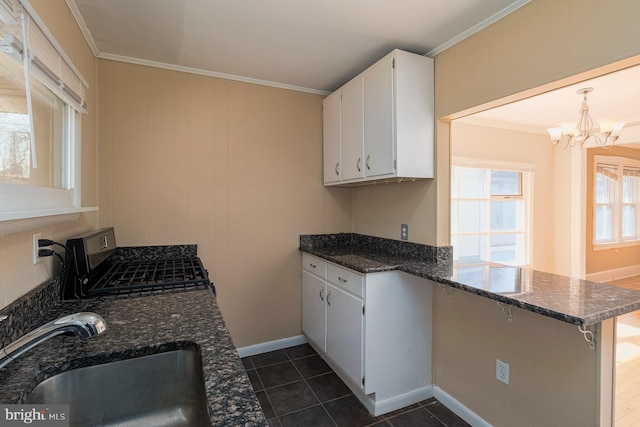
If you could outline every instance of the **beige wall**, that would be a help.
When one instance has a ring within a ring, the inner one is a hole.
[[[593,0],[536,0],[438,55],[435,59],[435,107],[438,120],[436,142],[437,168],[435,180],[413,193],[401,192],[386,194],[388,205],[396,206],[397,215],[384,217],[386,222],[399,222],[408,214],[429,218],[424,230],[415,230],[414,236],[428,236],[423,243],[444,244],[449,243],[449,162],[450,130],[447,121],[477,111],[537,94],[640,62],[640,27],[634,24],[640,20],[640,3],[632,0],[615,0],[604,2]],[[531,425],[595,425],[590,408],[594,408],[597,385],[591,374],[597,375],[597,366],[593,359],[595,353],[588,351],[583,360],[563,359],[563,345],[578,346],[582,337],[575,328],[529,313],[532,318],[528,325],[540,324],[532,330],[522,329],[504,344],[495,342],[504,337],[508,330],[495,338],[484,332],[497,324],[487,319],[483,306],[496,304],[468,295],[477,300],[460,310],[451,310],[451,318],[440,318],[446,312],[440,306],[442,297],[436,299],[436,333],[434,372],[436,383],[495,425],[512,425],[509,412],[532,415],[516,417],[519,421],[543,419]],[[512,372],[525,372],[524,381],[514,392],[495,389],[495,378],[492,383],[488,376],[495,374],[495,350],[497,345],[505,345],[508,351],[526,350],[520,357],[526,362],[528,352],[537,358],[520,368],[515,367]],[[587,414],[584,423],[563,423],[564,415],[558,412],[558,418],[548,420],[543,418],[555,412],[532,413],[532,408],[543,409],[551,406]],[[354,192],[354,229],[360,227],[355,212],[366,212],[372,204],[368,199],[358,197],[358,188]],[[519,393],[551,370],[562,379]],[[460,348],[446,353],[447,345],[439,340],[444,337],[454,337]],[[556,254],[562,264],[568,264],[567,253]],[[414,209],[417,199],[426,208],[417,214]],[[368,229],[373,234],[387,230],[381,225]],[[573,385],[573,392],[564,391],[561,385]],[[446,382],[461,379],[461,383],[450,385]],[[482,367],[475,359],[486,359]],[[505,405],[496,405],[493,396]],[[518,338],[528,338],[520,345]]]
[[[488,27],[439,54],[435,59],[435,109],[437,118],[447,118],[437,123],[437,177],[409,188],[402,184],[392,191],[385,186],[355,188],[354,193],[354,230],[397,239],[399,224],[416,217],[418,222],[410,225],[410,241],[440,245],[449,243],[449,128],[447,120],[481,109],[529,96],[592,77],[604,71],[592,69],[640,54],[640,27],[636,24],[640,19],[640,4],[634,0],[535,0]],[[628,65],[639,62],[639,58],[633,58]]]
[[[219,303],[235,343],[239,347],[301,334],[300,256],[298,248],[300,234],[351,231],[351,188],[324,188],[322,182],[322,96],[117,62],[100,60],[99,65],[100,225],[115,227],[118,245],[140,245],[196,243],[202,260],[217,288]]]
[[[97,206],[98,198],[97,186],[96,131],[96,61],[64,0],[31,0],[30,2],[49,29],[90,85],[87,92],[88,114],[82,116],[82,196],[83,206]],[[97,227],[97,213],[82,214],[77,222],[40,228],[32,231],[16,233],[0,237],[0,308],[4,306],[54,275],[51,259],[47,259],[36,265],[32,265],[32,232],[41,232],[43,237],[64,241],[69,237]]]
[[[640,150],[622,147],[614,147],[608,149],[596,148],[587,150],[587,171],[586,224],[586,270],[587,274],[600,272],[628,267],[637,266],[640,264],[640,245],[604,250],[595,251],[593,243],[593,225],[594,211],[593,207],[594,187],[594,156],[598,155],[609,156],[617,156],[630,158],[640,160]]]
[[[454,289],[450,296],[434,285],[434,384],[460,401],[490,424],[496,426],[532,427],[536,426],[585,427],[598,425],[598,357],[596,351],[591,350],[576,326],[513,307],[513,320],[509,321],[506,313],[492,300]],[[509,364],[509,386],[495,380],[497,358]]]
[[[549,248],[554,246],[554,233],[549,232],[554,223],[554,217],[549,213],[553,211],[554,201],[554,161],[555,151],[547,136],[531,133],[461,123],[454,121],[451,127],[451,156],[482,160],[490,160],[506,162],[526,163],[534,168],[533,176],[532,213],[532,233],[531,266],[537,270],[551,272],[556,272],[554,258]]]

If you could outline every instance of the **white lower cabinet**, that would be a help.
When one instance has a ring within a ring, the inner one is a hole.
[[[364,321],[363,310],[363,300],[331,284],[328,284],[327,302],[326,353],[329,358],[335,362],[354,383],[359,384],[363,383],[363,325]]]
[[[303,252],[303,331],[311,344],[369,410],[375,416],[407,406],[433,396],[433,388],[431,375],[432,345],[432,282],[397,271],[362,274]]]
[[[322,352],[326,350],[326,311],[325,300],[327,292],[326,286],[326,282],[322,279],[306,271],[303,271],[303,286],[302,290],[304,311],[303,312],[303,318],[304,332],[310,341],[314,342]]]

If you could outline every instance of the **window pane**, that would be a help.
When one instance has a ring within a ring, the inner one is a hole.
[[[459,167],[458,169],[459,177],[459,198],[487,198],[488,194],[486,186],[487,180],[487,170],[481,169]]]
[[[524,227],[524,202],[521,200],[510,200],[506,201],[495,201],[491,202],[491,231],[522,231]]]
[[[595,213],[595,237],[596,241],[608,241],[612,239],[612,210],[611,206],[597,206]]]
[[[31,150],[31,142],[23,70],[19,63],[6,55],[0,53],[0,182],[45,187],[62,188],[62,148],[64,103],[35,78],[31,78],[32,101],[37,160],[37,168],[33,168]]]
[[[635,237],[635,205],[624,205],[622,211],[622,238],[630,238]]]
[[[637,199],[637,195],[638,183],[639,178],[635,176],[623,176],[623,203],[636,203]]]
[[[615,189],[615,181],[603,175],[604,174],[597,173],[596,178],[595,193],[596,203],[610,203],[613,201],[613,197]]]
[[[472,235],[470,236],[458,236],[457,243],[458,260],[474,260],[472,261],[486,260],[485,245],[485,235]]]
[[[467,201],[461,200],[459,203],[459,232],[463,233],[474,232],[481,232],[486,231],[486,219],[487,211],[486,207],[489,202],[481,201]]]
[[[460,203],[456,200],[452,200],[451,209],[451,232],[456,235],[459,231],[458,230],[458,219],[459,221],[458,212],[458,203]]]
[[[521,195],[521,173],[512,171],[491,171],[491,194],[494,195],[504,196],[509,195]]]
[[[491,252],[491,261],[499,262],[512,263],[512,264],[517,262],[519,257],[518,255],[517,238],[517,234],[496,234],[491,236],[490,248]]]

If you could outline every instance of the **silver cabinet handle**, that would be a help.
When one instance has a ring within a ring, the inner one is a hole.
[[[339,162],[337,162],[335,167],[335,171],[336,175],[339,175],[339,169],[338,171],[339,166]]]
[[[341,277],[338,277],[338,279],[340,282],[347,283],[348,281],[348,280]]]
[[[321,289],[319,293],[320,298],[323,302],[324,300],[324,298],[323,293],[324,289]]]
[[[309,265],[310,267],[315,269],[316,267],[317,266],[311,263]]]
[[[366,162],[365,162],[367,170],[370,170],[370,157],[372,156],[368,155],[367,154]]]
[[[359,157],[356,164],[358,172],[361,172],[361,157]]]
[[[331,304],[329,299],[330,295],[330,292],[328,292],[326,298],[327,303],[330,307]]]

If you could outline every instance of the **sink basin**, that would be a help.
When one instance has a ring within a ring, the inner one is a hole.
[[[52,377],[39,384],[27,398],[25,403],[34,404],[69,404],[69,417],[71,426],[92,426],[145,427],[210,426],[207,400],[200,354],[194,351],[180,350],[71,370]]]

